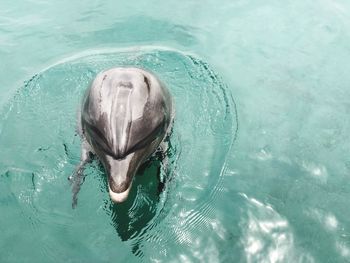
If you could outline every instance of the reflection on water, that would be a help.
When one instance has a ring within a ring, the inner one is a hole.
[[[293,261],[294,245],[294,236],[287,220],[280,216],[270,205],[266,205],[255,199],[251,198],[244,194],[241,195],[247,200],[247,214],[248,220],[243,222],[242,223],[242,227],[245,231],[242,241],[246,254],[247,262],[280,262]]]

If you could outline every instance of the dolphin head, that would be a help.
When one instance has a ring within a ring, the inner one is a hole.
[[[81,123],[84,136],[102,163],[107,174],[110,198],[115,202],[122,202],[126,200],[131,187],[133,178],[138,168],[157,148],[164,137],[170,123],[171,103],[170,95],[164,86],[150,73],[137,68],[115,68],[99,74],[85,94],[82,105]]]

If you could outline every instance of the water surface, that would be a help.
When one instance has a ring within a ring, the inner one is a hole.
[[[65,0],[54,3],[38,0],[16,2],[5,0],[0,3],[0,189],[0,258],[2,262],[140,262],[350,262],[349,183],[350,165],[349,153],[350,74],[350,5],[346,0],[288,1],[185,1],[86,1],[82,4]],[[107,195],[103,170],[96,160],[86,170],[87,177],[81,190],[77,209],[71,210],[71,193],[66,178],[78,161],[80,140],[75,134],[76,109],[83,91],[97,72],[115,64],[128,65],[133,64],[153,70],[169,87],[175,98],[177,117],[171,140],[169,173],[165,172],[164,164],[154,160],[139,177],[131,199],[119,208],[112,205]],[[171,178],[161,194],[157,194],[157,173]]]

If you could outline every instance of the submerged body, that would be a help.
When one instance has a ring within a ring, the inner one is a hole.
[[[127,197],[130,190],[133,178],[139,166],[151,156],[159,146],[169,130],[173,115],[173,106],[170,94],[163,84],[151,73],[138,68],[114,68],[98,74],[91,86],[87,91],[82,102],[79,130],[83,140],[81,162],[77,168],[75,175],[75,183],[73,187],[73,207],[76,203],[76,195],[79,190],[83,166],[89,159],[89,152],[96,154],[102,163],[107,174],[110,198],[115,202],[123,202]]]

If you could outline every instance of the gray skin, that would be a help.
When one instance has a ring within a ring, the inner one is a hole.
[[[82,142],[81,161],[70,179],[73,183],[73,208],[77,203],[77,196],[82,182],[84,165],[90,161],[91,153],[96,155],[102,163],[107,174],[109,191],[112,201],[118,203],[126,200],[131,187],[133,178],[140,165],[150,157],[157,149],[169,131],[173,116],[173,103],[169,92],[163,84],[151,73],[138,68],[112,68],[97,75],[90,88],[86,91],[78,120],[78,127]]]

